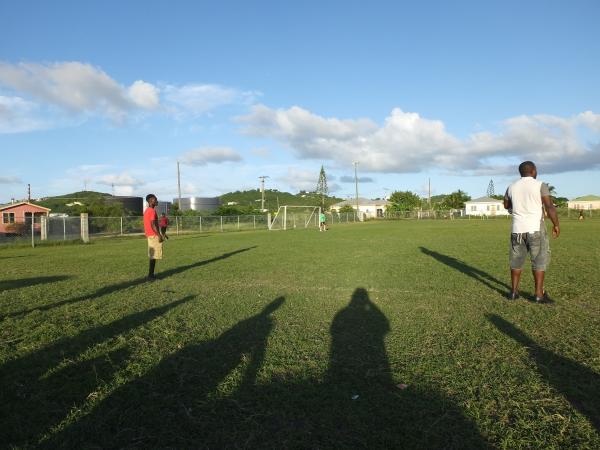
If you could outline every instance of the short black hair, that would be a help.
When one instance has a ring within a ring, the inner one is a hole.
[[[146,201],[149,202],[151,198],[156,198],[154,199],[158,198],[153,194],[148,194],[146,197]]]
[[[519,166],[519,172],[521,176],[526,176],[531,174],[536,167],[535,164],[531,161],[523,161]]]

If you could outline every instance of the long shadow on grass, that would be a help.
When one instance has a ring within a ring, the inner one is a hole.
[[[489,288],[503,295],[507,294],[510,290],[509,286],[486,272],[470,265],[463,261],[458,259],[423,247],[419,247],[422,252],[423,253],[464,274],[472,278],[485,285]]]
[[[46,276],[44,277],[36,277],[26,278],[11,280],[4,280],[0,281],[0,292],[9,290],[16,289],[24,288],[36,285],[50,283],[67,280],[73,278],[72,276]]]
[[[257,376],[264,362],[269,336],[277,323],[274,313],[283,303],[283,298],[277,298],[258,313],[240,322],[215,339],[190,346],[162,361],[158,366],[136,381],[117,390],[89,415],[50,439],[46,444],[50,448],[388,448],[484,448],[488,445],[452,401],[430,389],[411,387],[403,391],[394,386],[384,344],[384,337],[389,330],[388,320],[370,300],[365,289],[356,289],[349,304],[333,319],[329,369],[323,378],[298,378],[295,371],[286,367],[293,352],[280,349],[283,354],[276,363],[270,362],[259,382]],[[311,364],[299,348],[298,360]],[[285,338],[279,337],[278,343],[285,345]]]
[[[565,397],[582,415],[586,416],[598,432],[600,432],[600,375],[594,371],[577,362],[559,355],[540,346],[522,331],[515,326],[498,315],[488,314],[486,318],[502,332],[526,348],[529,353],[530,358],[534,361],[541,376]]]
[[[176,307],[189,301],[195,296],[187,296],[181,299],[162,306],[153,308],[126,316],[113,322],[84,331],[76,336],[65,338],[21,358],[10,361],[0,367],[0,424],[0,442],[7,446],[26,447],[35,446],[40,435],[63,420],[69,411],[80,406],[102,385],[111,381],[115,373],[129,356],[129,350],[124,346],[111,345],[117,348],[92,359],[85,359],[85,352],[100,344],[104,343],[159,317]]]
[[[114,284],[103,287],[92,293],[61,301],[37,307],[10,313],[0,316],[0,320],[10,317],[17,317],[22,316],[34,311],[47,311],[58,307],[83,301],[91,300],[123,290],[143,284],[147,282],[147,278],[143,277],[132,280]],[[228,258],[237,254],[257,248],[254,246],[225,253],[216,257],[167,270],[156,275],[159,280],[178,274],[191,269],[199,267]]]

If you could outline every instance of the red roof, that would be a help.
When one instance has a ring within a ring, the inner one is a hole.
[[[47,211],[51,211],[51,209],[47,208],[27,202],[23,201],[24,202],[20,202],[4,205],[0,205],[0,211],[1,211],[23,205],[28,205],[34,208],[41,209]]]

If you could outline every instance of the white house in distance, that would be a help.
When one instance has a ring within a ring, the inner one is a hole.
[[[504,208],[502,200],[499,200],[488,197],[481,197],[476,199],[465,202],[465,214],[475,216],[504,216],[509,215],[508,211]]]
[[[372,200],[358,197],[358,205],[359,215],[368,218],[383,217],[387,208],[390,203],[385,200]],[[331,212],[339,212],[340,209],[345,206],[351,206],[355,211],[356,209],[357,199],[349,199],[333,205],[331,207]]]
[[[594,195],[589,195],[585,196],[579,197],[568,202],[568,209],[587,210],[600,209],[600,196]]]

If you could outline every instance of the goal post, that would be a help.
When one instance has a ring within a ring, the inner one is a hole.
[[[315,206],[284,205],[279,207],[272,220],[269,224],[269,230],[283,230],[299,228],[301,227],[308,228],[313,226],[317,228],[319,227],[318,218],[322,208]]]

